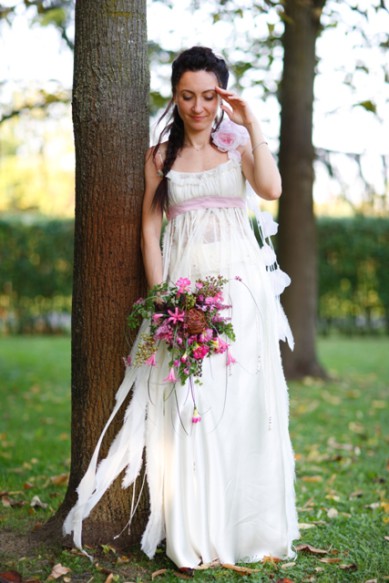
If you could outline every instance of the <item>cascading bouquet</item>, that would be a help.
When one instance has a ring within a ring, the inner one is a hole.
[[[150,319],[149,331],[142,335],[132,364],[136,366],[144,365],[157,366],[157,350],[160,342],[164,342],[170,355],[169,367],[170,371],[164,381],[174,383],[179,381],[183,384],[189,379],[201,384],[202,367],[204,359],[214,354],[226,353],[226,365],[234,364],[235,360],[229,350],[229,343],[221,337],[224,336],[231,341],[235,340],[234,330],[229,317],[222,315],[222,311],[231,308],[224,301],[222,289],[228,280],[219,275],[197,280],[191,291],[192,283],[188,278],[179,278],[175,284],[164,283],[154,286],[145,297],[136,301],[128,318],[128,324],[131,329],[136,329],[143,319]],[[193,422],[201,420],[199,416],[194,415]]]

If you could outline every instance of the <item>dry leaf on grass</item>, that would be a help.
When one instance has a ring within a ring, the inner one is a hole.
[[[165,569],[160,569],[152,573],[152,581],[159,576],[163,575],[168,571],[165,567]]]
[[[354,563],[350,563],[352,564],[343,564],[339,565],[339,568],[346,571],[348,570],[351,571],[357,570],[357,565]]]
[[[298,526],[300,530],[303,530],[313,528],[316,526],[314,523],[299,523]]]
[[[53,567],[53,568],[48,578],[48,580],[53,580],[57,579],[70,572],[71,572],[71,569],[66,567],[59,563]]]
[[[316,476],[302,476],[301,480],[305,482],[312,483],[322,482],[323,480],[322,476],[314,475]]]
[[[338,558],[325,557],[318,560],[321,561],[319,562],[330,564],[340,563],[342,559]]]
[[[336,518],[338,515],[338,511],[337,509],[332,507],[327,511],[327,515],[329,519]]]
[[[105,581],[105,583],[112,583],[113,578],[113,574],[111,571],[107,577]]]
[[[47,503],[43,503],[40,499],[39,496],[35,495],[32,499],[30,503],[30,506],[33,508],[40,508],[44,509],[48,508],[48,504]]]
[[[45,486],[50,485],[60,486],[63,485],[67,485],[69,477],[69,473],[64,473],[59,475],[50,477],[48,481],[46,482]]]
[[[11,571],[7,571],[3,572],[0,573],[0,580],[8,583],[21,583],[22,581],[22,577],[20,573],[16,571],[12,570]]]
[[[326,554],[329,552],[328,550],[320,549],[314,547],[308,544],[302,544],[295,547],[297,551],[307,551],[314,554]]]
[[[241,567],[237,565],[230,564],[226,564],[222,563],[221,566],[222,568],[232,570],[242,575],[250,575],[250,574],[259,572],[259,569],[255,569],[246,567]]]
[[[287,563],[283,563],[285,564],[281,565],[281,569],[286,569],[284,570],[294,567],[296,564],[296,562],[291,562]]]

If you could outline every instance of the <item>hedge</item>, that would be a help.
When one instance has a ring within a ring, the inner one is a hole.
[[[389,332],[389,218],[356,217],[352,218],[322,218],[318,219],[319,285],[318,318],[320,331],[326,333],[334,329],[347,333]],[[30,222],[1,219],[0,224],[0,332],[54,332],[69,329],[70,321],[74,226],[72,220],[34,220]]]

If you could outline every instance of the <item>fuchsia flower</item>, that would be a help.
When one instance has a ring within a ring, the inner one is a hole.
[[[145,361],[145,365],[146,364],[150,366],[156,366],[156,354],[154,353]]]
[[[153,314],[152,318],[155,323],[157,321],[164,316],[164,314],[162,313],[156,313],[154,314]]]
[[[177,378],[176,378],[174,369],[175,368],[171,367],[170,371],[167,377],[162,380],[165,382],[170,382],[174,383],[177,382]]]
[[[236,363],[236,359],[232,356],[229,350],[227,350],[227,361],[226,363],[228,367],[230,365]]]
[[[177,280],[176,285],[178,288],[178,293],[180,293],[180,294],[188,292],[190,288],[191,282],[188,278],[182,277]]]
[[[201,421],[201,417],[196,406],[195,405],[192,417],[192,423],[196,424],[197,423]]]

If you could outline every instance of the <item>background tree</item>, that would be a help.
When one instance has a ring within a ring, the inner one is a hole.
[[[142,263],[139,249],[141,204],[143,193],[143,162],[148,143],[148,105],[149,83],[146,30],[146,8],[144,0],[122,0],[113,4],[109,1],[84,0],[76,4],[76,18],[73,102],[73,116],[76,156],[76,194],[75,239],[72,326],[72,459],[68,490],[64,501],[58,512],[45,528],[43,535],[59,533],[65,516],[75,501],[75,489],[84,473],[104,424],[113,406],[114,394],[123,377],[122,356],[127,354],[125,321],[130,306],[143,290]],[[86,522],[83,542],[92,543],[110,539],[127,523],[130,512],[130,494],[122,489],[117,481]],[[137,536],[144,526],[144,516],[140,512],[132,530],[132,535]],[[107,436],[108,444],[117,430],[117,424]]]
[[[315,0],[311,2],[302,2],[298,0],[291,0],[285,4],[283,47],[284,51],[282,80],[280,93],[281,111],[281,124],[279,162],[283,185],[283,193],[279,205],[279,217],[281,228],[278,237],[278,250],[281,267],[292,277],[293,285],[285,290],[283,301],[295,338],[295,348],[293,354],[288,350],[283,350],[283,362],[285,372],[288,378],[298,378],[306,375],[321,376],[324,372],[318,362],[315,347],[317,308],[317,259],[316,228],[313,204],[313,190],[314,174],[313,169],[314,151],[312,141],[312,123],[314,96],[313,89],[315,76],[316,56],[315,46],[320,29],[320,19],[325,0]]]

